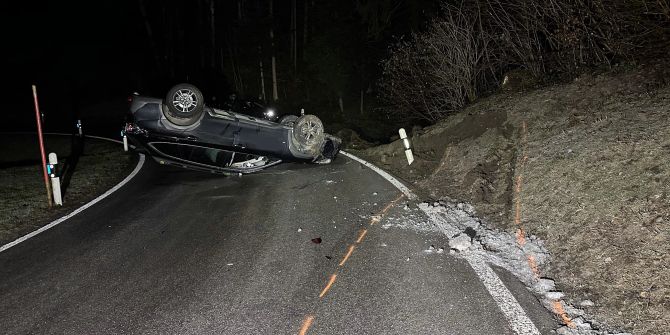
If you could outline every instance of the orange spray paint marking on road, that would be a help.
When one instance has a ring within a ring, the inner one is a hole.
[[[526,242],[525,232],[522,227],[516,230],[516,241],[519,247],[523,248],[525,246]]]
[[[360,232],[355,244],[349,245],[347,252],[339,264],[340,267],[345,265],[345,264],[352,254],[355,249],[356,244],[360,244],[364,239],[368,231],[367,229],[362,229]],[[385,206],[383,210],[378,214],[371,217],[370,225],[373,225],[381,221],[385,214],[400,200],[405,196],[402,194]],[[309,313],[303,322],[298,334],[301,335],[305,335],[311,326],[315,317]],[[328,282],[319,295],[319,298],[323,298],[328,292],[336,281],[337,273],[333,273],[330,277]]]
[[[535,279],[539,279],[540,277],[540,273],[535,257],[532,255],[528,255],[527,258],[528,263],[531,270],[532,271],[535,278]]]
[[[343,266],[349,258],[353,252],[355,248],[355,245],[350,245],[348,250],[347,252],[339,264],[339,266]]]
[[[298,334],[301,335],[305,335],[309,329],[314,320],[314,316],[312,315],[307,315],[307,316],[303,322]]]
[[[363,229],[360,234],[357,240],[356,239],[356,243],[361,243],[363,239],[366,235],[367,233],[367,229]]]
[[[384,214],[401,199],[405,196],[402,193],[401,195],[388,204],[381,212],[382,216]]]
[[[556,300],[552,302],[552,305],[554,313],[560,317],[563,323],[569,327],[570,328],[576,328],[575,324],[570,318],[565,311],[560,301]]]
[[[332,274],[327,284],[324,289],[323,289],[319,295],[319,298],[321,298],[327,293],[334,283],[337,277],[337,274]]]

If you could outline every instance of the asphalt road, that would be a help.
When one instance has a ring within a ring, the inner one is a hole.
[[[255,175],[227,177],[159,166],[152,161],[128,184],[108,198],[58,226],[0,254],[0,334],[297,334],[302,328],[309,334],[513,334],[508,322],[466,261],[446,254],[424,253],[430,244],[446,245],[445,237],[398,229],[383,229],[380,224],[370,225],[371,219],[400,195],[396,188],[370,170],[342,156],[327,166],[284,164]],[[554,320],[524,288],[510,276],[500,276],[543,334],[556,326]]]

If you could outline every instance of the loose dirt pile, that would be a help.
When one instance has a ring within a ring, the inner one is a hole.
[[[472,204],[485,223],[520,237],[538,235],[552,256],[551,261],[539,265],[540,276],[553,278],[569,303],[583,307],[588,314],[609,327],[631,331],[636,334],[663,334],[670,328],[670,234],[670,71],[661,63],[633,68],[618,68],[607,73],[582,75],[572,83],[543,88],[530,92],[505,93],[484,99],[436,125],[414,133],[411,139],[417,161],[408,168],[400,141],[362,151],[357,153],[407,181],[427,200],[454,199]]]

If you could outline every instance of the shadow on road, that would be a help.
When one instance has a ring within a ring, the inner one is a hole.
[[[71,138],[71,146],[70,155],[66,158],[61,171],[61,189],[62,197],[65,197],[72,177],[75,171],[80,158],[84,151],[85,141],[83,136],[79,136],[73,135]]]

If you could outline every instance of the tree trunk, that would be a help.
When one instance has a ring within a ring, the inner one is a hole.
[[[265,87],[265,82],[264,73],[263,62],[262,47],[259,45],[258,49],[259,53],[259,61],[260,75],[261,95],[263,101],[265,102],[267,101]]]
[[[139,9],[144,22],[144,23],[148,38],[150,47],[152,51],[156,64],[155,64],[158,69],[160,69],[161,60],[154,38],[153,33],[150,22],[149,22],[144,1],[145,0],[138,0]]]
[[[273,0],[269,0],[269,12],[271,25],[270,30],[271,50],[272,56],[271,54],[272,77],[273,101],[277,101],[279,98],[278,93],[277,82],[276,59],[275,55],[274,34],[274,27],[273,29],[274,24],[273,19],[274,19],[273,8]]]
[[[162,8],[162,23],[165,28],[164,31],[165,51],[164,60],[170,76],[170,80],[175,80],[175,67],[176,69],[175,53],[174,22],[168,15],[167,9],[164,5]]]
[[[216,67],[216,56],[215,33],[215,5],[214,0],[210,0],[210,34],[211,42],[210,40],[211,46],[210,44],[211,49],[210,60],[211,70],[214,70]]]
[[[293,65],[293,69],[294,75],[297,71],[297,8],[296,10],[297,5],[296,0],[292,0],[291,24],[291,52]]]
[[[200,70],[203,70],[205,67],[205,58],[206,52],[204,43],[197,43],[199,50]],[[203,15],[202,4],[203,6],[202,0],[196,1],[196,14],[199,19]],[[203,34],[203,24],[202,20],[198,19],[194,21],[196,21],[196,28],[197,26],[196,33],[199,34]]]
[[[339,92],[338,97],[338,103],[340,111],[340,112],[343,116],[344,112],[344,108],[343,101],[342,92]]]
[[[228,46],[231,63],[235,88],[238,93],[242,93],[242,85],[241,80],[239,76],[232,45],[230,42]]]
[[[303,36],[302,53],[302,57],[304,60],[304,55],[306,44],[307,46],[308,34],[308,26],[309,0],[305,0],[304,7],[303,28]]]

